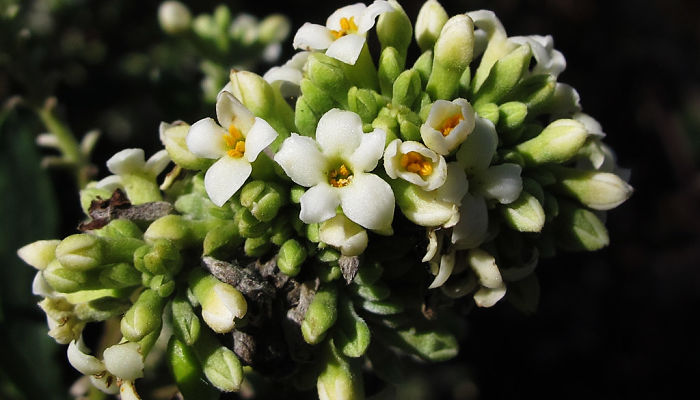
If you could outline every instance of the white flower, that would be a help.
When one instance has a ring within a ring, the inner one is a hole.
[[[170,158],[166,150],[158,151],[146,161],[144,150],[139,148],[133,148],[129,149],[125,149],[113,155],[106,163],[108,170],[114,174],[100,180],[97,184],[97,188],[104,189],[112,191],[118,188],[124,188],[123,176],[130,175],[144,175],[150,178],[154,178],[160,174],[167,166],[170,162]]]
[[[499,165],[489,166],[498,146],[498,137],[494,126],[489,120],[477,117],[476,127],[457,152],[457,162],[465,171],[470,182],[469,186],[470,192],[463,197],[460,209],[460,219],[454,228],[452,236],[452,243],[456,244],[457,248],[473,248],[479,245],[486,239],[488,224],[487,199],[495,200],[502,204],[510,204],[518,198],[522,189],[521,167],[516,164],[506,163]]]
[[[447,166],[444,158],[428,148],[420,142],[410,141],[403,142],[399,139],[395,139],[387,147],[384,153],[384,167],[387,174],[393,179],[399,177],[420,187],[424,190],[429,191],[439,188],[444,184],[447,177]]]
[[[277,66],[273,67],[264,74],[263,78],[274,87],[278,88],[283,97],[297,97],[301,94],[300,87],[301,81],[303,77],[304,67],[310,53],[306,51],[296,53],[290,60],[281,66]]]
[[[531,74],[549,74],[556,77],[566,69],[566,61],[562,53],[553,48],[553,38],[549,35],[546,36],[534,35],[528,36],[519,36],[509,37],[508,40],[519,45],[528,44],[537,63],[531,71]]]
[[[340,8],[328,17],[325,27],[317,24],[305,23],[297,32],[293,41],[293,48],[307,50],[326,50],[326,55],[348,64],[354,65],[365,43],[367,32],[374,26],[376,17],[386,12],[392,11],[393,7],[386,0],[376,0],[369,6],[359,3]]]
[[[218,159],[205,173],[205,188],[208,195],[214,204],[221,206],[237,192],[249,176],[252,170],[251,164],[264,149],[275,140],[278,134],[265,120],[256,117],[229,92],[222,91],[217,98],[216,109],[218,124],[211,118],[206,118],[196,122],[191,126],[186,139],[187,146],[192,153],[200,157],[212,159]]]
[[[285,140],[275,157],[275,161],[280,165],[291,179],[298,184],[309,188],[301,198],[301,206],[300,219],[306,223],[318,223],[335,217],[338,205],[349,219],[367,229],[383,231],[389,230],[393,219],[394,205],[394,196],[390,186],[384,180],[373,174],[367,173],[375,168],[384,151],[385,133],[381,128],[365,134],[362,129],[362,122],[358,114],[333,108],[322,116],[317,126],[316,139],[295,134]]]
[[[425,122],[420,128],[421,137],[426,146],[437,153],[442,155],[446,155],[456,148],[464,141],[474,128],[476,115],[472,107],[468,101],[461,98],[452,101],[440,100],[436,100],[431,107],[429,114]]]

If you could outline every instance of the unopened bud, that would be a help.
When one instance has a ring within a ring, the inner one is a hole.
[[[488,120],[492,122],[495,126],[498,124],[500,116],[500,111],[498,105],[494,103],[482,103],[474,106],[475,111],[480,117]]]
[[[307,252],[304,246],[295,239],[289,239],[280,247],[277,260],[277,266],[282,272],[289,276],[295,276],[301,271],[301,266],[307,258]]]
[[[382,48],[393,47],[402,55],[405,61],[407,50],[412,40],[412,25],[410,20],[401,6],[396,0],[388,0],[394,11],[386,12],[379,16],[376,26],[376,30],[378,38],[381,44]]]
[[[503,98],[514,88],[528,68],[532,53],[528,45],[522,45],[500,59],[492,67],[487,78],[475,94],[474,101],[475,105],[483,103],[500,103]]]
[[[341,253],[346,256],[354,256],[362,254],[368,245],[368,238],[366,230],[359,225],[355,223],[342,214],[339,214],[334,217],[321,223],[319,231],[321,241],[335,247],[340,249]]]
[[[321,342],[325,337],[327,331],[335,324],[337,317],[337,293],[335,287],[331,285],[327,285],[321,287],[316,293],[311,303],[308,308],[301,325],[301,330],[305,341],[310,344],[316,344]]]
[[[528,111],[532,114],[537,114],[548,105],[554,95],[556,84],[556,78],[549,74],[541,74],[537,75],[533,75],[524,79],[517,84],[507,96],[508,99],[521,102],[527,105]]]
[[[121,330],[123,337],[131,342],[137,342],[153,332],[159,332],[162,324],[162,314],[165,300],[152,290],[148,289],[141,293],[136,301],[123,317],[121,321]]]
[[[100,286],[99,277],[99,272],[91,271],[87,271],[63,267],[61,263],[54,259],[43,271],[44,278],[51,288],[60,293],[71,293],[88,289],[94,289]]]
[[[557,245],[566,250],[573,251],[593,251],[601,249],[609,244],[609,236],[604,224],[600,220],[592,211],[577,207],[571,203],[560,201],[560,212],[554,222],[557,235]]]
[[[361,369],[354,363],[348,362],[343,355],[339,354],[332,341],[329,341],[324,353],[324,365],[322,370],[317,379],[317,389],[319,400],[359,400],[364,398],[364,392]]]
[[[191,346],[175,337],[171,337],[167,350],[167,357],[173,377],[179,390],[185,399],[213,399],[219,397],[219,393],[209,385],[205,383],[204,377],[200,363],[194,350]]]
[[[184,296],[177,296],[172,302],[172,311],[173,329],[176,337],[188,346],[193,345],[199,337],[201,324],[190,303]]]
[[[415,37],[420,49],[424,52],[432,49],[439,36],[442,29],[449,17],[445,10],[437,0],[428,0],[422,6],[418,14],[415,26]]]
[[[534,196],[525,191],[522,191],[520,197],[515,201],[507,205],[501,207],[501,214],[508,225],[512,228],[520,232],[540,232],[545,223],[545,214],[541,204]]]
[[[410,108],[418,99],[422,91],[420,75],[417,71],[410,69],[401,73],[394,82],[392,92],[392,103],[399,104]]]
[[[243,377],[243,371],[240,362],[232,350],[224,346],[220,346],[212,353],[206,356],[202,361],[203,372],[209,381],[217,388],[221,391],[228,392],[239,391]]]
[[[370,89],[360,88],[353,86],[348,93],[348,106],[349,110],[359,115],[364,123],[371,123],[377,115],[380,109],[380,105],[377,100],[377,93]]]
[[[17,251],[17,254],[24,262],[38,270],[43,270],[56,258],[55,255],[56,249],[61,241],[59,240],[40,240],[24,246]]]
[[[466,15],[462,14],[450,18],[443,26],[434,48],[434,57],[432,69],[426,90],[434,100],[441,99],[453,99],[457,93],[461,76],[469,65],[473,57],[474,27],[472,20]]]
[[[291,27],[290,21],[286,16],[279,14],[271,14],[263,19],[258,26],[258,40],[263,43],[268,44],[281,42],[285,40],[289,34]]]
[[[278,184],[256,180],[248,183],[242,187],[240,194],[240,201],[243,206],[249,209],[252,215],[261,222],[268,222],[272,220],[276,217],[279,210],[282,206],[286,205],[288,201],[285,189]]]
[[[422,86],[425,86],[427,83],[432,70],[433,60],[433,50],[429,50],[422,53],[418,58],[414,64],[412,69],[417,71],[421,78]]]
[[[263,256],[269,251],[271,247],[271,243],[270,238],[266,235],[262,235],[255,237],[251,238],[247,238],[244,243],[244,252],[248,257],[258,258]]]
[[[504,103],[499,106],[498,131],[512,131],[521,127],[528,114],[528,109],[526,104],[515,101]]]
[[[144,234],[144,238],[147,243],[153,243],[160,239],[166,239],[173,242],[174,245],[182,248],[190,244],[192,240],[189,224],[182,216],[170,214],[160,218],[151,223]]]
[[[633,188],[618,176],[612,173],[593,171],[581,170],[570,168],[558,167],[552,169],[558,179],[557,187],[590,208],[598,210],[609,210],[618,206],[628,199],[633,194]]]
[[[236,326],[236,320],[244,317],[247,311],[247,304],[245,299],[241,293],[231,285],[221,282],[213,276],[201,270],[197,269],[192,272],[189,279],[190,287],[198,301],[202,307],[202,316],[204,320],[211,329],[218,333],[224,333],[229,332]]]
[[[87,270],[95,268],[102,265],[104,256],[104,244],[102,240],[94,235],[84,234],[75,234],[63,239],[57,247],[55,252],[56,258],[65,268],[76,270]]]
[[[144,357],[141,353],[139,343],[129,342],[114,345],[104,350],[103,354],[105,367],[109,372],[123,380],[133,381],[144,376],[143,372],[144,366]]]
[[[392,47],[385,47],[380,55],[378,66],[378,76],[381,93],[386,96],[391,96],[394,82],[399,75],[404,69],[404,63],[402,62],[402,58],[398,50]]]
[[[551,123],[537,136],[527,141],[516,146],[517,152],[522,155],[528,165],[536,165],[550,163],[562,163],[567,161],[572,158],[583,145],[588,135],[583,124],[577,121],[569,119],[560,119]]]
[[[344,108],[347,104],[347,95],[350,85],[343,70],[342,62],[327,56],[322,53],[312,53],[309,57],[306,65],[307,71],[307,75],[312,82],[327,93],[334,100]]]
[[[158,13],[158,20],[162,29],[169,34],[177,34],[182,33],[188,30],[192,19],[190,11],[184,4],[178,1],[165,1],[159,6]]]
[[[141,281],[141,274],[131,265],[127,263],[119,263],[107,267],[100,272],[99,277],[100,283],[106,288],[123,288],[140,285]]]
[[[212,160],[198,157],[191,152],[187,146],[186,141],[187,134],[189,133],[190,125],[184,123],[173,125],[161,123],[160,128],[160,137],[161,141],[173,162],[183,168],[193,170],[205,170],[212,164]]]

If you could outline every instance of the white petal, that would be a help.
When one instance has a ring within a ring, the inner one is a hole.
[[[458,162],[466,171],[469,176],[477,171],[485,170],[489,165],[495,153],[498,143],[498,137],[494,126],[492,122],[483,118],[477,117],[474,130],[466,139],[457,152],[456,156]]]
[[[298,86],[303,78],[303,75],[301,70],[285,66],[278,67],[273,67],[265,73],[263,77],[268,83],[272,84],[278,82],[289,82],[294,84]]]
[[[467,15],[473,20],[474,26],[485,31],[490,35],[495,32],[497,32],[505,34],[505,30],[499,19],[498,19],[493,11],[485,10],[478,10],[476,11],[468,12]]]
[[[341,206],[346,216],[351,220],[368,229],[382,230],[390,227],[393,217],[395,202],[392,190],[388,183],[377,176],[372,174],[355,173],[351,182],[349,185],[339,190],[341,201]]]
[[[532,74],[550,74],[556,77],[565,70],[566,64],[564,56],[558,51],[553,48],[553,40],[551,36],[543,36],[534,35],[530,36],[521,36],[509,37],[508,40],[520,45],[524,44],[528,44],[532,51],[534,57],[537,63],[532,70]]]
[[[353,112],[336,109],[332,109],[324,114],[320,119],[317,126],[316,135],[316,139],[324,155],[329,158],[347,156],[351,155],[360,144],[362,139],[363,134],[361,117]]]
[[[431,191],[443,185],[447,175],[447,168],[444,158],[428,148],[420,142],[408,141],[401,143],[400,138],[391,142],[384,153],[384,167],[390,177],[394,179],[398,177],[419,186],[424,190]],[[432,169],[431,175],[423,177],[417,173],[406,170],[401,164],[402,156],[411,152],[415,152],[423,156],[424,160],[430,162]]]
[[[425,123],[420,128],[421,136],[426,146],[439,154],[446,155],[456,148],[459,144],[463,142],[474,128],[474,123],[475,114],[470,104],[465,99],[458,99],[453,102],[449,102],[444,100],[438,100],[433,103]],[[463,118],[450,132],[447,136],[444,136],[440,130],[444,127],[445,120],[460,114]]]
[[[589,134],[597,137],[602,138],[607,135],[603,132],[601,124],[599,122],[589,115],[581,112],[579,112],[573,115],[573,119],[578,121],[582,123]]]
[[[164,149],[157,152],[146,161],[144,169],[147,172],[155,176],[159,175],[167,166],[170,162],[170,157],[167,151]]]
[[[300,219],[307,224],[314,223],[318,223],[329,219],[335,216],[338,205],[340,205],[340,197],[337,189],[333,188],[327,184],[322,183],[308,189],[300,199],[301,204]]]
[[[500,165],[490,166],[487,170],[479,172],[475,177],[478,182],[477,188],[480,194],[489,199],[496,199],[502,204],[509,204],[516,200],[519,196],[522,189],[522,182],[521,173],[522,169],[518,164],[506,163]]]
[[[89,354],[89,351],[84,344],[81,336],[78,340],[78,342],[74,341],[70,341],[67,351],[67,357],[70,364],[78,371],[85,375],[95,375],[105,371],[106,369],[102,361],[95,357]]]
[[[310,187],[327,180],[327,162],[325,158],[321,153],[316,142],[312,138],[292,133],[291,136],[284,141],[280,149],[275,155],[274,160],[282,167],[289,178],[298,184],[306,187]]]
[[[479,249],[473,249],[469,251],[468,258],[468,262],[471,268],[477,276],[481,285],[485,287],[493,289],[503,286],[503,281],[494,257],[486,251]]]
[[[325,54],[330,57],[334,58],[347,64],[354,65],[361,52],[366,40],[364,35],[356,34],[349,34],[335,40],[328,48]]]
[[[123,183],[122,178],[118,175],[110,175],[97,182],[95,187],[99,189],[108,190],[106,191],[112,192],[119,188],[123,188]]]
[[[244,183],[251,173],[252,168],[249,162],[243,158],[235,158],[227,155],[223,157],[213,164],[206,172],[204,182],[206,191],[209,197],[214,204],[220,207],[236,193]]]
[[[441,286],[445,283],[452,273],[455,263],[455,250],[453,249],[448,253],[441,256],[440,263],[439,271],[433,282],[430,284],[429,289],[433,289]]]
[[[55,298],[58,295],[52,287],[48,283],[45,279],[41,270],[37,272],[32,282],[32,294],[43,297]]]
[[[461,166],[455,162],[450,162],[447,166],[447,174],[445,182],[441,187],[437,189],[437,198],[443,201],[455,204],[460,203],[463,197],[468,191],[469,184],[465,173]]]
[[[429,242],[427,246],[426,253],[421,262],[428,262],[434,259],[442,245],[443,239],[443,231],[429,228],[425,231],[427,231],[427,235]]]
[[[360,17],[359,21],[355,21],[358,26],[358,33],[364,33],[370,30],[375,24],[375,19],[382,14],[388,12],[395,11],[391,4],[387,1],[383,0],[375,0],[371,5],[366,8]]]
[[[143,149],[133,148],[131,149],[125,149],[113,155],[106,163],[110,172],[117,175],[128,174],[142,171],[145,164],[145,157]]]
[[[373,170],[376,166],[384,151],[384,147],[386,135],[385,131],[381,129],[376,129],[369,133],[362,134],[360,143],[348,160],[351,165],[351,168],[356,172],[365,172]]]
[[[322,223],[319,228],[319,233],[321,241],[335,247],[340,248],[342,254],[346,256],[356,256],[362,254],[368,245],[368,237],[365,229],[350,220],[344,214],[339,214],[334,217]]]
[[[580,95],[572,86],[563,83],[557,82],[552,100],[549,102],[550,106],[548,111],[551,111],[551,121],[562,118],[569,118],[573,114],[581,111],[580,99]]]
[[[506,288],[504,284],[503,286],[498,288],[492,289],[483,287],[474,294],[474,298],[475,302],[478,307],[487,308],[491,307],[494,305],[504,297],[506,293]]]
[[[234,125],[245,137],[255,122],[255,115],[247,109],[243,104],[228,91],[221,91],[217,97],[216,108],[217,118],[222,127],[227,130],[229,129],[230,125]]]
[[[143,377],[143,371],[144,367],[143,358],[140,352],[140,344],[133,342],[125,342],[127,343],[117,344],[105,349],[103,353],[104,363],[108,371],[114,375],[124,380],[132,380]]]
[[[480,245],[486,237],[488,226],[488,213],[485,200],[480,196],[473,196],[467,192],[462,200],[462,204],[460,208],[460,221],[453,227],[452,241],[458,249],[468,249],[476,247]]]
[[[395,139],[387,145],[383,156],[384,162],[384,167],[385,171],[390,178],[395,179],[399,176],[400,170],[400,161],[399,146],[401,143],[401,139]]]
[[[333,42],[334,38],[329,29],[321,25],[308,23],[305,23],[296,33],[293,42],[293,47],[296,49],[309,50],[323,50],[328,48]]]
[[[367,6],[362,3],[357,3],[342,7],[333,12],[327,19],[326,23],[326,27],[331,30],[335,30],[337,31],[341,29],[341,25],[340,22],[342,18],[350,19],[350,18],[354,17],[354,21],[356,24],[359,23],[359,19],[366,10]]]
[[[189,130],[186,139],[186,143],[189,150],[197,156],[206,158],[215,159],[219,158],[226,154],[226,143],[224,137],[228,132],[220,126],[211,118],[205,118],[194,123]]]
[[[256,117],[255,122],[250,129],[247,134],[245,142],[245,158],[250,162],[255,161],[259,153],[262,151],[268,146],[277,138],[278,134],[275,129],[271,127],[268,122],[260,118]]]
[[[91,384],[104,393],[109,394],[115,395],[119,393],[118,379],[110,373],[107,373],[99,375],[90,375],[89,378]]]

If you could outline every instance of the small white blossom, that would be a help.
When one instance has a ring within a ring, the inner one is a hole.
[[[310,53],[306,51],[296,53],[290,60],[281,66],[277,66],[273,67],[264,74],[263,78],[274,87],[278,88],[283,97],[297,97],[301,94],[300,87],[301,81],[303,77],[304,67]]]
[[[368,172],[375,168],[384,151],[385,132],[379,128],[369,133],[363,133],[361,120],[358,114],[333,108],[322,116],[317,126],[316,139],[295,134],[285,140],[274,159],[295,183],[309,188],[301,198],[301,206],[300,219],[306,223],[319,223],[334,217],[339,205],[348,219],[367,229],[382,231],[390,230],[394,209],[394,196],[390,186],[383,180],[377,176]]]
[[[536,61],[535,66],[531,69],[531,74],[549,74],[556,77],[566,69],[566,61],[562,53],[553,48],[553,38],[549,35],[546,36],[534,35],[529,36],[519,36],[509,37],[508,40],[519,45],[528,44]]]
[[[444,184],[447,177],[447,165],[443,156],[437,154],[421,143],[413,141],[409,141],[403,142],[399,139],[395,139],[387,147],[384,153],[384,167],[387,174],[393,179],[400,178],[419,186],[424,190],[429,191],[436,189]]]
[[[293,48],[307,50],[326,50],[326,55],[348,64],[354,65],[365,43],[367,32],[374,26],[376,18],[382,14],[393,10],[392,6],[386,0],[376,0],[369,6],[359,3],[340,8],[328,17],[325,26],[316,24],[306,23],[297,31],[293,41]]]
[[[464,141],[474,128],[476,115],[470,103],[466,99],[459,98],[452,101],[440,100],[436,100],[431,107],[429,114],[425,122],[420,128],[421,137],[426,146],[437,153],[445,156],[455,149]]]
[[[362,254],[368,245],[368,236],[366,230],[346,217],[342,214],[337,214],[336,216],[320,224],[319,231],[319,236],[322,242],[340,249],[341,253],[346,256],[356,256]]]
[[[118,188],[123,188],[124,185],[122,176],[129,175],[143,175],[151,178],[155,178],[166,168],[170,161],[170,158],[166,150],[161,150],[156,153],[147,160],[145,160],[145,154],[143,149],[137,148],[125,149],[113,155],[106,163],[108,170],[114,174],[100,180],[97,184],[97,188],[104,189],[111,191]]]
[[[249,177],[252,170],[251,164],[265,148],[273,142],[278,134],[266,121],[255,116],[229,92],[223,90],[218,97],[216,105],[216,111],[219,124],[211,118],[207,118],[197,121],[191,126],[186,139],[187,146],[192,153],[199,157],[214,159],[218,159],[205,173],[205,189],[212,202],[218,206],[222,206],[227,201],[236,193]]]

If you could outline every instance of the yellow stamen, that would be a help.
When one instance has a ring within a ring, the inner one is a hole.
[[[245,151],[245,139],[239,129],[232,124],[228,127],[228,133],[224,134],[224,139],[228,148],[227,153],[230,156],[236,158],[240,158],[244,155]]]
[[[442,134],[444,137],[448,136],[453,129],[464,119],[463,115],[461,113],[451,116],[444,122],[442,127],[440,130]]]
[[[344,187],[348,185],[351,181],[353,176],[351,171],[342,163],[337,169],[332,170],[329,174],[329,183],[334,187]]]
[[[354,16],[349,19],[344,17],[340,19],[340,23],[341,29],[336,31],[337,30],[330,30],[335,39],[338,39],[348,34],[349,33],[353,33],[357,32],[358,28],[354,21]]]
[[[415,173],[423,177],[428,176],[432,173],[433,168],[431,162],[422,155],[416,152],[412,151],[402,155],[400,161],[401,166],[406,170],[410,172]]]

